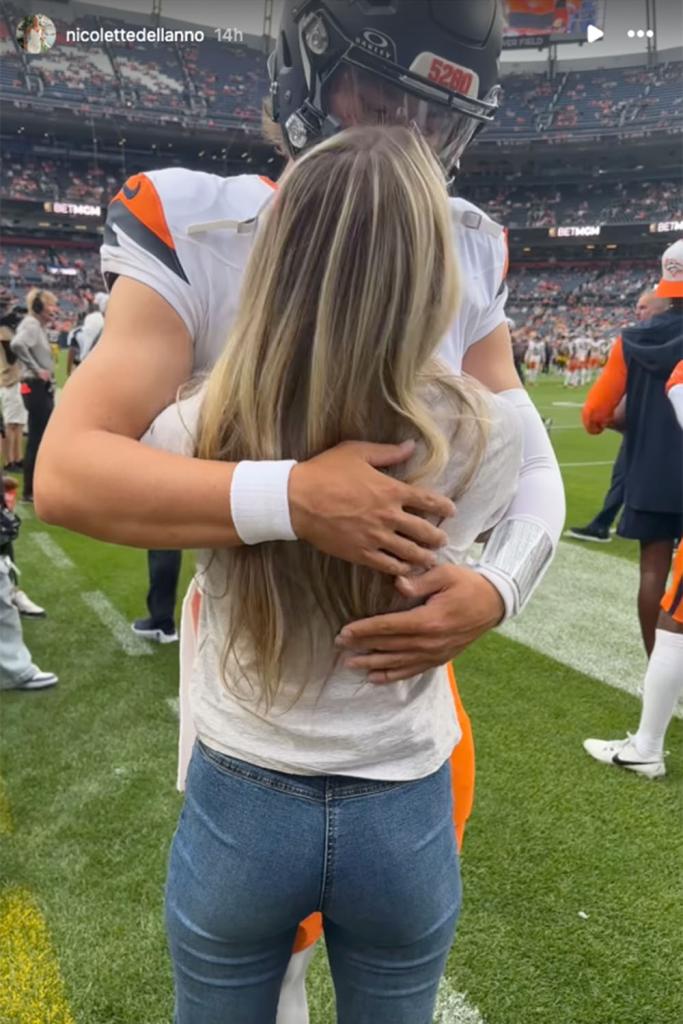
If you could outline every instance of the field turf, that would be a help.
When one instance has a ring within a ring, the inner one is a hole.
[[[604,608],[592,598],[583,603],[567,579],[567,605],[539,620],[545,654],[532,637],[523,643],[500,634],[488,635],[465,654],[455,666],[464,701],[472,718],[477,748],[477,798],[463,852],[464,906],[435,1020],[439,1024],[679,1024],[683,1017],[681,898],[681,781],[683,777],[683,726],[675,719],[668,736],[668,776],[654,783],[598,765],[585,755],[580,743],[587,735],[617,737],[636,727],[638,706],[634,696],[615,687],[641,682],[641,657],[609,686],[599,680],[610,675],[598,641],[589,673],[578,672],[562,644],[563,634],[589,617],[598,636]],[[48,610],[47,620],[24,621],[24,636],[38,665],[58,672],[61,684],[49,693],[0,693],[0,1024],[170,1024],[173,991],[161,917],[165,859],[182,798],[175,792],[177,647],[120,646],[129,621],[145,612],[146,562],[144,553],[100,544],[26,517],[16,551],[25,591]],[[552,379],[537,386],[532,397],[553,421],[552,435],[566,483],[570,524],[583,524],[598,510],[619,440],[613,433],[591,439],[578,426],[582,391],[567,391]],[[636,546],[617,539],[588,552],[566,539],[562,551],[588,565],[599,591],[617,571],[635,574]],[[335,1009],[323,950],[310,973],[311,1024],[333,1024]],[[612,597],[628,616],[635,592],[621,588]]]

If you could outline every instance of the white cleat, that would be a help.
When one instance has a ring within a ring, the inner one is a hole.
[[[32,617],[37,618],[46,616],[46,611],[28,598],[28,596],[21,590],[17,588],[12,592],[12,602],[21,615],[27,617]]]
[[[58,678],[56,674],[43,671],[34,665],[34,674],[27,680],[12,689],[23,691],[34,691],[43,690],[55,686],[58,682]]]
[[[597,739],[586,739],[583,744],[584,748],[589,755],[600,762],[624,768],[651,779],[659,778],[665,776],[666,772],[663,756],[643,758],[638,752],[633,742],[633,737],[629,733],[625,739],[612,741]]]

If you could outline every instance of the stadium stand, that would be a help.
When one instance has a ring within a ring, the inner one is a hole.
[[[74,15],[72,5],[64,5],[63,17],[53,17],[57,28],[57,45],[39,58],[26,56],[16,45],[12,29],[23,13],[15,2],[0,4],[0,92],[9,103],[44,113],[49,105],[128,124],[140,121],[154,134],[153,124],[177,123],[180,130],[239,129],[246,150],[260,134],[261,103],[269,88],[260,39],[248,36],[243,45],[226,46],[207,35],[202,45],[178,42],[157,46],[109,41],[85,47],[66,42],[66,32]],[[683,121],[683,61],[668,61],[652,67],[615,67],[584,71],[560,71],[553,79],[545,72],[507,75],[503,80],[504,100],[497,122],[482,134],[483,145],[510,146],[529,140],[564,142],[624,133],[679,129]],[[564,169],[564,162],[557,172],[533,180],[519,167],[503,178],[499,168],[488,181],[484,174],[465,178],[462,193],[510,229],[550,228],[567,224],[629,225],[683,219],[680,185],[665,169],[653,178],[647,169],[626,179],[594,169],[592,181],[579,162]],[[94,155],[89,140],[61,140],[60,145],[41,142],[40,154],[22,139],[5,146],[0,169],[0,195],[4,200],[71,201],[106,205],[128,174],[174,163],[227,174],[266,170],[248,153],[249,168],[239,156],[241,141],[230,159],[188,144],[161,156],[153,145],[126,155],[112,143]],[[581,320],[586,303],[599,304],[605,325],[623,322],[646,275],[637,268],[614,270],[584,267],[546,264],[535,269],[525,266],[510,275],[511,311],[516,319],[540,318],[544,332],[553,321],[549,304],[562,307],[569,325]],[[6,246],[0,266],[0,279],[20,292],[35,282],[55,284],[47,265],[58,265],[59,242],[51,242],[42,249]],[[131,25],[104,7],[101,15],[78,13],[78,25],[85,29],[117,29]],[[82,259],[77,278],[78,288],[98,279],[96,244],[69,260]],[[81,302],[63,283],[64,309],[79,310]]]
[[[556,185],[541,184],[530,187],[511,185],[507,187],[481,185],[475,181],[468,182],[463,194],[486,210],[491,217],[510,228],[559,226],[564,223],[583,224],[635,223],[657,220],[677,220],[683,218],[683,199],[679,181],[624,181],[618,180],[608,182],[569,182]]]
[[[11,28],[23,14],[15,3],[3,3],[5,17],[0,19],[1,89],[15,96],[62,103],[87,111],[97,108],[114,117],[117,110],[125,111],[127,120],[146,119],[153,114],[206,125],[239,124],[247,131],[258,131],[262,99],[269,93],[263,52],[255,36],[250,44],[226,46],[208,35],[200,45],[177,43],[155,46],[134,43],[106,43],[84,47],[65,42],[66,22],[54,17],[58,41],[48,54],[28,58],[16,46]],[[482,139],[491,144],[533,138],[560,142],[569,134],[590,136],[666,129],[683,118],[683,61],[672,61],[652,68],[626,67],[561,73],[551,80],[546,72],[504,77],[504,104],[497,122],[486,131]],[[78,23],[82,29],[128,28],[131,24],[116,17],[79,16]]]
[[[546,74],[530,74],[509,76],[503,80],[504,96],[501,114],[496,123],[487,129],[485,138],[489,143],[534,137],[561,142],[569,136],[592,136],[606,134],[630,134],[632,129],[649,130],[669,127],[683,118],[683,61],[664,62],[653,68],[617,68],[587,71],[572,71],[560,74],[552,82]]]

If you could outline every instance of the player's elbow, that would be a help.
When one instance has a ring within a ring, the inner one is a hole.
[[[73,500],[77,489],[69,484],[68,456],[59,456],[49,442],[42,444],[36,461],[33,494],[35,512],[39,519],[50,525],[76,529],[77,503]]]
[[[59,474],[54,472],[50,459],[42,453],[37,461],[34,476],[34,487],[33,494],[35,511],[38,518],[49,525],[60,526],[68,526],[63,485],[60,481]]]

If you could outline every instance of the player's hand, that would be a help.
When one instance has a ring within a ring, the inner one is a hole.
[[[51,381],[52,377],[50,371],[46,370],[39,370],[38,375],[39,379],[45,382]]]
[[[435,564],[434,550],[446,545],[447,534],[422,518],[420,514],[442,519],[454,515],[453,502],[435,492],[401,482],[377,470],[405,462],[414,453],[414,441],[399,445],[384,445],[361,442],[347,442],[295,466],[290,474],[289,491],[290,514],[295,535],[327,554],[395,576],[406,573],[415,567],[428,568]]]
[[[499,624],[504,614],[504,604],[495,587],[487,580],[469,567],[448,565],[436,567],[420,576],[409,578],[399,577],[395,583],[402,596],[426,602],[411,610],[373,617],[352,623],[343,628],[335,644],[341,649],[370,652],[351,656],[345,662],[346,667],[367,672],[372,683],[391,683],[407,679],[433,668],[448,663],[482,634]]]

